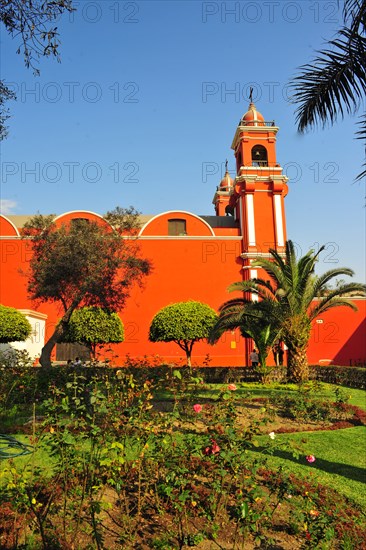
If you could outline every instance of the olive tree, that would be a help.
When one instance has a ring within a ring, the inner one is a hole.
[[[151,323],[149,335],[150,341],[155,342],[175,342],[185,352],[187,360],[187,365],[191,367],[191,361],[192,349],[195,342],[208,338],[211,330],[217,321],[217,314],[211,307],[206,304],[195,301],[187,301],[169,305],[161,309],[154,317]]]
[[[133,208],[126,209],[118,208],[106,214],[105,220],[96,221],[85,219],[75,219],[61,225],[53,224],[53,216],[36,215],[23,227],[23,237],[32,240],[32,257],[29,264],[28,281],[28,294],[35,303],[54,303],[62,309],[63,316],[42,350],[40,360],[41,366],[51,366],[51,353],[56,343],[61,341],[70,321],[73,311],[81,307],[94,306],[105,308],[111,311],[120,311],[124,306],[133,285],[140,285],[143,279],[150,271],[150,261],[140,257],[140,249],[136,237],[139,226],[139,215]]]

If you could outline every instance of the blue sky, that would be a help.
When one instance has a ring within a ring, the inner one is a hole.
[[[319,264],[319,272],[339,266],[352,267],[358,280],[365,280],[365,185],[353,182],[363,163],[362,144],[354,139],[356,117],[350,117],[330,128],[313,130],[300,137],[296,130],[294,105],[290,103],[288,85],[300,65],[311,61],[314,49],[321,49],[342,22],[337,1],[281,0],[231,2],[167,1],[82,1],[74,3],[77,11],[71,15],[67,14],[57,23],[61,36],[61,63],[41,58],[39,66],[41,74],[38,78],[25,68],[21,55],[16,55],[18,39],[12,39],[2,30],[1,75],[17,93],[18,100],[8,104],[12,115],[9,124],[9,138],[1,143],[2,163],[1,196],[4,214],[60,213],[76,209],[91,210],[102,214],[116,206],[134,206],[145,215],[178,209],[206,215],[215,213],[211,202],[227,157],[230,171],[234,170],[234,157],[230,146],[239,120],[247,109],[249,88],[253,86],[256,105],[268,121],[274,119],[279,128],[276,156],[290,178],[286,207],[288,236],[297,244],[300,253],[325,243],[326,249]]]

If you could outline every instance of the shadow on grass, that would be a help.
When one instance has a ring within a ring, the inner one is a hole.
[[[358,467],[341,463],[330,461],[317,457],[315,462],[311,464],[308,464],[304,456],[297,458],[287,451],[277,450],[269,454],[264,447],[251,447],[250,450],[257,453],[262,453],[267,456],[272,456],[288,460],[307,469],[306,471],[317,470],[323,471],[330,474],[334,474],[362,483],[366,483],[366,473],[365,469]]]

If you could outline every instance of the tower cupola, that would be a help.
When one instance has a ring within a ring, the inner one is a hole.
[[[249,105],[248,111],[244,114],[241,120],[241,121],[244,126],[263,126],[265,122],[263,115],[258,111],[257,110],[255,104],[251,101]]]
[[[225,166],[225,173],[218,186],[217,187],[214,197],[212,201],[215,207],[215,212],[217,216],[224,216],[229,214],[229,203],[231,194],[233,190],[234,180],[230,176],[228,169],[228,161],[226,161]],[[232,210],[230,207],[230,213]]]
[[[220,190],[224,191],[228,191],[232,189],[233,185],[233,180],[230,176],[228,171],[227,168],[224,176],[220,183],[219,188]]]

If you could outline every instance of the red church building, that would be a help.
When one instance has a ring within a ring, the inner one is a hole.
[[[147,339],[152,318],[163,306],[180,301],[193,300],[204,302],[216,309],[231,296],[226,289],[231,283],[262,275],[252,265],[252,260],[259,256],[269,257],[269,247],[283,252],[286,238],[285,198],[288,192],[287,179],[276,157],[276,143],[278,128],[273,121],[266,121],[251,102],[248,110],[242,117],[236,130],[232,144],[236,161],[236,176],[234,181],[227,171],[214,192],[213,202],[215,215],[199,216],[189,212],[174,210],[154,216],[142,215],[139,239],[142,255],[152,261],[153,271],[146,279],[143,288],[134,288],[125,308],[120,315],[125,327],[125,342],[114,346],[118,364],[122,363],[125,356],[137,357],[158,355],[168,361],[183,360],[181,349],[174,343],[152,343]],[[36,309],[27,296],[27,281],[21,271],[25,272],[31,253],[31,243],[20,238],[20,230],[28,216],[11,216],[0,218],[1,271],[0,303],[23,311],[32,323],[33,333],[26,345],[31,354],[37,355],[58,321],[59,313],[54,305],[44,304]],[[336,308],[326,313],[314,323],[308,351],[310,364],[330,364],[345,365],[366,363],[365,334],[365,298],[356,298],[355,302],[359,311],[354,312],[348,308]],[[193,349],[193,364],[202,365],[209,359],[210,366],[241,366],[250,364],[249,355],[253,345],[251,341],[241,338],[237,331],[226,333],[214,347],[204,342],[197,343]],[[102,219],[99,214],[83,211],[71,211],[56,217],[54,223],[62,223],[75,218]],[[55,349],[54,359],[58,359],[59,350]]]

